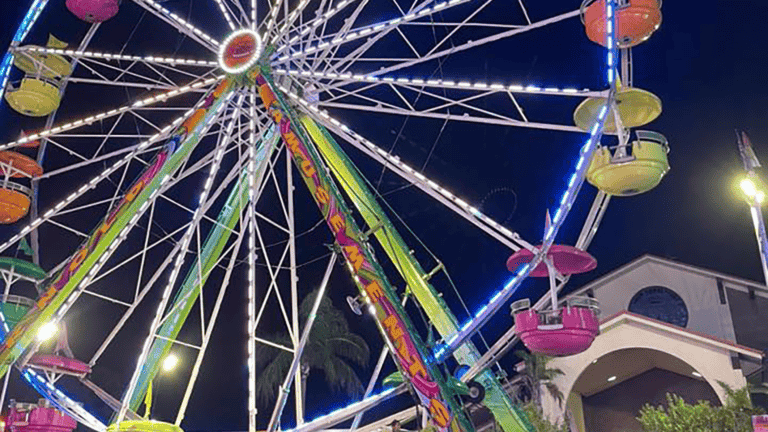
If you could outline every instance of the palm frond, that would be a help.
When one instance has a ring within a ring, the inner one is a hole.
[[[362,384],[352,366],[367,367],[370,357],[370,350],[364,338],[350,331],[349,326],[342,311],[336,308],[328,297],[324,297],[321,301],[307,344],[304,349],[301,361],[312,371],[322,372],[326,382],[333,390],[342,391],[349,395],[358,396],[362,391]],[[257,354],[257,369],[261,371],[256,386],[257,397],[260,403],[268,403],[276,398],[277,392],[289,369],[293,356],[288,352],[260,344]],[[314,290],[303,299],[299,308],[300,318],[300,328],[304,328],[319,290]],[[268,340],[291,347],[291,341],[286,333],[268,336]]]
[[[277,392],[290,368],[292,357],[288,352],[280,351],[266,367],[257,369],[258,377],[256,383],[256,397],[260,404],[264,406],[268,405],[276,399]]]
[[[361,367],[366,367],[370,358],[370,350],[364,339],[358,335],[352,333],[348,333],[330,338],[326,341],[334,355],[348,360]]]

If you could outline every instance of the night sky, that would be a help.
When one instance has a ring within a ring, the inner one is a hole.
[[[634,49],[634,86],[654,92],[663,102],[663,115],[643,129],[660,132],[669,139],[671,169],[658,188],[639,196],[613,199],[589,251],[599,260],[597,270],[571,280],[571,290],[642,255],[651,254],[761,282],[762,273],[748,208],[737,189],[741,166],[735,141],[734,127],[748,132],[758,157],[768,164],[768,89],[765,83],[768,61],[763,30],[768,19],[768,8],[761,1],[732,0],[697,2],[664,1],[662,26],[650,40]],[[449,124],[434,146],[441,125],[439,121],[412,119],[404,125],[400,117],[334,111],[339,118],[365,136],[417,167],[426,166],[424,173],[466,199],[534,244],[541,239],[546,208],[555,209],[586,135],[494,126]],[[367,157],[342,143],[344,148],[412,231],[444,262],[470,310],[475,310],[510,276],[503,265],[510,251],[390,173],[385,173]],[[588,40],[577,17],[567,21],[449,59],[444,66],[443,77],[597,89],[604,88],[603,50]],[[185,423],[187,430],[243,430],[245,398],[244,299],[243,276],[236,276],[232,293],[225,302],[224,322],[215,330],[211,354]],[[302,263],[325,256],[330,237],[323,225],[313,230],[320,217],[304,188],[298,188],[297,231],[306,231],[298,258]],[[125,352],[113,354],[94,375],[117,393],[129,375],[138,347],[146,333],[146,324],[138,324],[135,338],[127,337]],[[62,0],[52,0],[49,9],[33,32],[33,43],[44,44],[47,25],[61,40],[79,40],[88,27],[67,13]],[[330,297],[348,316],[353,328],[367,338],[374,354],[382,345],[371,321],[349,313],[343,298],[356,290],[341,266],[332,276]],[[120,16],[104,25],[92,48],[116,52],[142,11],[126,0]],[[130,54],[178,52],[196,59],[207,54],[194,51],[196,44],[181,41],[175,33],[166,39],[143,28],[131,37],[132,43],[148,49]],[[536,119],[569,124],[576,100],[524,97],[523,104]],[[73,349],[84,349],[90,326],[98,326],[104,310],[84,300],[68,318]],[[68,119],[112,105],[92,89],[77,92],[74,86],[65,99]],[[557,241],[574,243],[596,191],[586,184]],[[29,1],[7,0],[0,18],[0,46],[7,47]],[[48,270],[73,251],[77,244],[63,237],[43,238],[42,265]],[[157,393],[158,418],[171,420],[181,393],[182,385],[167,378]],[[533,22],[576,9],[580,1],[527,2]],[[0,109],[0,140],[14,139],[26,120],[3,105]],[[199,17],[214,13],[212,2],[194,1],[165,1],[172,10]],[[318,284],[325,266],[325,258],[303,267],[300,288],[303,294]],[[320,378],[309,379],[315,392],[308,396],[310,414],[331,409]],[[41,192],[43,207],[75,189],[84,178],[70,177],[71,184],[61,184]],[[461,320],[466,318],[445,277],[434,282]],[[491,341],[512,323],[504,308],[485,331]],[[495,0],[494,10],[510,15],[510,22],[521,22],[516,0]],[[537,297],[546,289],[542,281],[527,281],[514,298]],[[405,236],[427,269],[434,265],[425,249],[410,235]],[[15,381],[10,394],[21,399],[35,400],[35,396]],[[205,21],[213,36],[225,36],[222,23]],[[21,224],[0,228],[0,240],[12,236]],[[192,202],[195,190],[178,192],[180,201]],[[259,419],[264,427],[270,406],[261,408]],[[333,394],[333,404],[343,403],[345,396]],[[95,222],[84,222],[84,231]],[[158,39],[168,43],[157,47]]]

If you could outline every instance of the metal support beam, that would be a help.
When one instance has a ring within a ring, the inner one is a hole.
[[[302,354],[307,342],[319,308],[327,286],[332,271],[338,257],[337,253],[332,253],[329,261],[316,298],[297,347],[291,364],[282,386],[269,423],[267,428],[267,432],[274,432],[277,428],[281,414],[290,391],[291,383],[299,368]]]

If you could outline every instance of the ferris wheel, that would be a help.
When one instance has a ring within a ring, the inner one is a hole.
[[[15,405],[9,418],[52,405],[93,430],[179,431],[194,393],[204,362],[218,353],[207,352],[228,294],[245,291],[246,355],[230,364],[246,364],[245,401],[249,431],[256,431],[259,415],[270,432],[279,428],[308,432],[351,421],[351,429],[374,430],[395,419],[412,418],[414,408],[362,425],[362,413],[408,392],[438,430],[473,430],[458,395],[486,405],[505,432],[526,431],[528,424],[491,368],[519,335],[530,349],[552,355],[569,355],[586,349],[595,337],[598,305],[583,299],[557,299],[569,275],[594,268],[594,259],[585,251],[596,232],[611,196],[630,196],[653,189],[668,170],[666,139],[656,132],[635,131],[660,115],[662,102],[650,92],[633,87],[631,47],[646,40],[661,24],[660,0],[586,1],[576,9],[535,18],[523,2],[500,5],[500,1],[258,0],[214,0],[199,9],[182,2],[95,0],[34,0],[0,66],[2,94],[19,128],[0,145],[0,221],[9,227],[0,241],[0,270],[6,283],[1,312],[0,370],[7,377],[13,367],[49,401],[39,406]],[[574,140],[588,138],[577,157],[572,174],[539,243],[527,241],[452,191],[471,178],[440,183],[375,140],[373,131],[384,118],[421,119],[442,125],[523,128],[574,133]],[[436,202],[462,218],[465,225],[513,250],[507,267],[517,274],[465,319],[451,311],[430,279],[446,270],[439,261],[424,263],[411,250],[413,241],[375,186],[346,154],[351,150],[380,165],[420,191],[424,202]],[[386,342],[362,398],[310,421],[305,419],[301,359],[331,274],[342,261],[360,295],[347,299],[355,312],[368,313]],[[589,39],[607,48],[606,62],[595,67],[607,86],[598,90],[546,87],[510,80],[506,73],[487,81],[472,78],[459,66],[495,43],[581,16]],[[139,414],[165,361],[181,349],[191,354],[174,418],[151,420]],[[516,326],[486,350],[472,339],[529,275],[550,278],[550,295],[534,303],[514,303]],[[271,348],[291,354],[273,410],[259,413],[256,404],[256,351]],[[599,189],[575,246],[552,245],[585,179]],[[524,99],[579,101],[571,125],[527,117]],[[301,326],[299,273],[309,264],[324,266],[317,297]],[[78,338],[77,351],[70,348],[65,326],[59,326],[58,344],[51,348],[36,336],[63,322]],[[122,382],[107,382],[99,369],[121,360],[127,371]],[[91,410],[74,396],[74,386],[89,391],[108,411]],[[429,340],[409,312],[415,303],[425,315],[425,326],[439,333],[439,340]],[[306,242],[329,243],[322,224],[330,230],[332,247],[311,258]],[[391,356],[398,370],[378,393],[382,367]],[[320,208],[311,217],[297,212],[299,196]],[[281,420],[289,395],[294,402],[295,427]],[[287,342],[271,338],[276,327],[287,336]],[[445,362],[458,365],[458,374],[446,373]],[[570,345],[562,341],[576,334],[582,339]],[[301,218],[315,218],[305,231]],[[57,420],[62,431],[75,426]],[[309,194],[294,191],[303,182]],[[137,333],[142,343],[130,344]]]

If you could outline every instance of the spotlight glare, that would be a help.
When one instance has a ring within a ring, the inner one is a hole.
[[[170,372],[174,370],[177,366],[179,362],[179,358],[174,354],[168,354],[163,361],[162,366],[164,372]]]
[[[746,178],[741,181],[740,185],[742,189],[743,192],[749,197],[754,197],[756,196],[758,192],[755,183],[750,179]]]
[[[55,322],[48,322],[41,327],[38,331],[37,337],[39,341],[44,342],[51,339],[58,331],[58,328]]]

